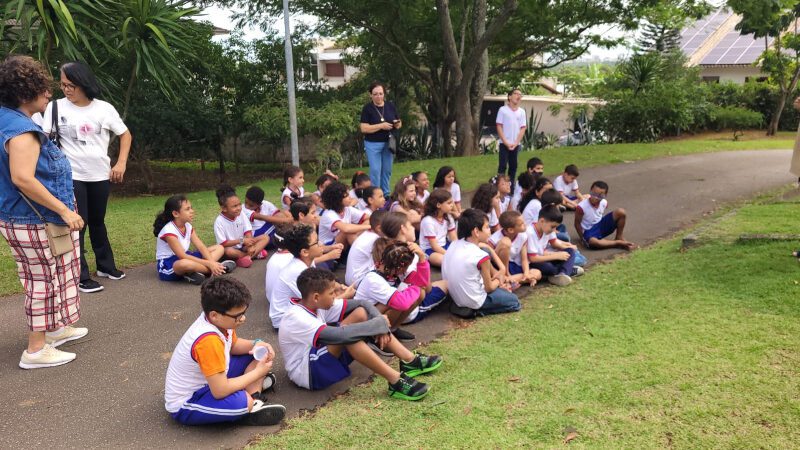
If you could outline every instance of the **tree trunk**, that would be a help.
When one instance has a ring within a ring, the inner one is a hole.
[[[220,138],[217,143],[216,147],[217,147],[218,158],[219,162],[219,175],[220,183],[224,183],[226,178],[225,167],[224,155],[223,146],[223,142]]]
[[[475,133],[470,99],[467,95],[457,96],[454,106],[456,119],[456,129],[457,147],[456,152],[458,156],[465,156],[476,155],[479,153],[478,148],[478,140]]]
[[[233,159],[235,167],[235,173],[240,173],[240,168],[238,154],[238,147],[239,137],[238,135],[233,137]]]
[[[787,95],[788,97],[788,92],[782,92],[778,100],[778,103],[774,112],[767,130],[767,135],[771,136],[775,135],[778,130],[781,115],[785,106]]]
[[[149,157],[150,153],[149,149],[145,147],[139,148],[134,142],[130,154],[130,158],[138,167],[144,179],[146,192],[151,193],[154,191],[155,185],[155,178],[151,167],[149,163]]]
[[[133,91],[135,86],[136,80],[136,68],[135,63],[132,69],[128,86],[126,90],[122,117],[120,118],[124,121],[127,116],[130,104]]]

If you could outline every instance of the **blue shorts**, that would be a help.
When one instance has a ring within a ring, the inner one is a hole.
[[[435,251],[431,248],[425,250],[425,254],[428,256],[430,256]],[[447,242],[444,246],[443,248],[446,250],[449,248],[450,244],[450,242]]]
[[[509,265],[508,270],[511,275],[522,274],[523,272],[523,268],[519,265],[513,261],[509,261]]]
[[[272,241],[276,230],[274,224],[268,222],[264,222],[266,223],[261,227],[253,230],[253,237],[257,237],[266,234]]]
[[[222,399],[217,399],[211,394],[210,387],[206,385],[196,391],[190,399],[176,412],[171,414],[172,418],[184,425],[203,425],[228,422],[233,422],[248,414],[248,394],[243,390],[237,391]],[[227,374],[227,378],[234,378],[243,375],[246,368],[254,359],[251,354],[245,355],[231,355]]]
[[[587,244],[591,238],[602,239],[614,232],[617,228],[617,224],[613,217],[613,212],[607,214],[597,223],[591,228],[587,230],[584,230],[583,239]]]
[[[438,287],[434,286],[416,309],[416,314],[409,320],[403,323],[415,323],[421,320],[444,301],[447,296],[445,292]]]
[[[320,390],[351,376],[351,372],[349,366],[353,359],[346,349],[342,347],[342,353],[338,358],[329,353],[327,346],[317,348],[311,348],[309,355],[309,366],[310,386],[311,390]]]
[[[159,278],[164,281],[182,281],[184,276],[175,274],[173,267],[174,263],[179,260],[178,255],[174,255],[167,258],[157,260],[157,271]],[[203,258],[202,254],[198,251],[187,251],[186,254],[199,258]]]

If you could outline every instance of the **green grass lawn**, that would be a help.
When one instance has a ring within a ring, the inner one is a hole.
[[[800,267],[790,253],[800,242],[737,243],[739,232],[796,232],[800,216],[799,203],[749,205],[708,225],[705,244],[681,253],[678,239],[667,240],[633,254],[592,268],[575,284],[567,288],[538,289],[525,300],[520,313],[479,319],[472,326],[455,329],[423,351],[442,355],[446,361],[437,373],[423,377],[432,387],[431,395],[417,403],[389,399],[383,380],[354,388],[310,416],[290,420],[286,429],[255,444],[256,448],[553,448],[562,446],[567,433],[578,433],[569,445],[590,448],[793,448],[800,438]]]
[[[576,164],[581,168],[674,155],[731,150],[792,148],[794,135],[790,133],[782,133],[772,138],[757,138],[749,136],[744,140],[733,142],[726,136],[701,137],[650,144],[621,144],[563,148],[524,152],[519,157],[520,170],[524,170],[527,159],[538,155],[545,163],[546,174],[558,174],[566,164]],[[156,197],[116,198],[111,200],[106,220],[112,245],[118,265],[123,268],[154,262],[154,238],[152,232],[152,224],[155,214],[162,208],[166,195]],[[425,170],[433,177],[440,166],[450,165],[455,168],[463,190],[472,190],[479,184],[488,180],[496,170],[497,155],[449,158],[398,163],[394,168],[394,180],[418,170]],[[193,192],[189,196],[196,211],[195,228],[205,243],[213,243],[213,221],[218,212],[218,207],[212,191]],[[21,291],[13,260],[7,245],[0,245],[0,296]],[[267,179],[258,183],[265,191],[269,200],[278,203],[282,179]],[[183,168],[200,167],[198,162],[158,163],[167,167]],[[313,191],[314,176],[306,174],[306,190]],[[347,183],[355,169],[349,169],[340,174]],[[239,192],[242,196],[247,186],[240,186]],[[90,255],[90,266],[94,258]]]

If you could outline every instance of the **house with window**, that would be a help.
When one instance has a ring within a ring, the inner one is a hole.
[[[742,17],[723,7],[713,11],[708,15],[687,26],[681,33],[680,48],[688,59],[688,66],[700,68],[700,75],[704,81],[717,83],[726,81],[742,84],[750,80],[763,81],[768,76],[755,64],[764,50],[773,44],[773,37],[757,38],[752,34],[742,34],[735,28]]]
[[[343,54],[345,50],[336,46],[335,42],[330,40],[322,39],[312,51],[312,55],[313,63],[316,67],[317,77],[325,85],[332,88],[338,88],[348,81],[358,72],[357,68],[348,65],[343,62]]]

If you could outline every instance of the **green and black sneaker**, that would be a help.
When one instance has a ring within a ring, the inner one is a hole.
[[[410,377],[414,377],[434,371],[440,367],[443,362],[442,358],[437,355],[432,355],[430,356],[419,353],[418,352],[412,361],[407,363],[401,360],[399,366],[399,370]]]
[[[429,389],[427,385],[416,380],[405,374],[401,373],[400,378],[397,382],[393,384],[389,383],[388,393],[390,397],[413,401],[419,400],[425,397],[428,393]]]

